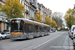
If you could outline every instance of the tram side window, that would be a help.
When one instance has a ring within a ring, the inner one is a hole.
[[[44,28],[44,32],[46,32],[47,31],[45,26]]]
[[[33,25],[29,24],[29,33],[33,32]]]
[[[39,29],[41,33],[41,26],[39,26]]]
[[[20,27],[21,27],[20,30],[23,30],[23,27],[24,21],[21,20]]]
[[[41,32],[41,28],[42,27],[38,26],[38,32]]]
[[[44,27],[42,27],[42,32],[44,32]]]
[[[47,27],[47,32],[49,32],[49,27]]]
[[[48,26],[48,32],[50,32],[50,28]]]
[[[38,32],[38,26],[36,25],[34,25],[34,28],[35,32]]]
[[[41,25],[40,27],[40,31],[43,32],[43,29]]]
[[[29,28],[28,30],[28,24],[25,24],[24,27],[24,32],[28,33],[29,31],[28,32]]]

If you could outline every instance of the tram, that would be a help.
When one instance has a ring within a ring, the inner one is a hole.
[[[13,18],[15,19],[11,19],[11,28],[10,35],[11,35],[10,39],[13,40],[21,39],[25,39],[29,38],[30,39],[36,37],[48,35],[50,34],[49,31],[50,33],[50,29],[49,25],[41,23],[34,21],[26,19],[20,18]]]

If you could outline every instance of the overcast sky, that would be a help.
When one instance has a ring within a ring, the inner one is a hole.
[[[42,4],[46,7],[52,10],[52,14],[54,12],[62,12],[63,13],[63,17],[64,16],[66,12],[69,8],[73,9],[74,8],[75,0],[37,0],[38,2]],[[64,20],[64,23],[66,26],[65,22]]]
[[[52,10],[52,14],[54,12],[62,12],[64,15],[68,9],[71,8],[73,9],[75,2],[75,0],[37,0],[38,2],[42,4],[46,7]]]

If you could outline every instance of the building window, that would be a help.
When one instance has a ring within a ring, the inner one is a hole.
[[[2,13],[2,17],[4,15],[3,11]]]
[[[35,0],[32,1],[35,2]]]
[[[21,0],[20,0],[20,4],[21,2]]]

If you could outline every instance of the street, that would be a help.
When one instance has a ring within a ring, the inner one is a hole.
[[[62,31],[64,32],[54,32],[49,34],[51,35],[42,37],[35,38],[28,40],[19,40],[13,41],[9,39],[1,40],[0,43],[0,50],[70,50],[69,47],[69,39],[68,32]]]

